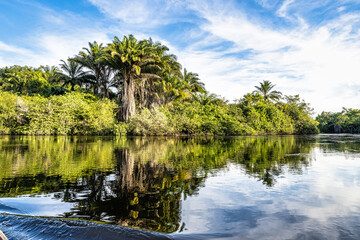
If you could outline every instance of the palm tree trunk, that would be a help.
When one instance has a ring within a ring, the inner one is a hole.
[[[123,90],[122,100],[121,115],[121,120],[124,121],[128,121],[130,117],[134,115],[135,113],[135,106],[136,108],[135,101],[135,83],[134,79],[130,76],[126,78],[125,78]]]

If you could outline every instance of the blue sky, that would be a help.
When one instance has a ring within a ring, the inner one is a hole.
[[[17,64],[34,66],[59,64],[60,60],[74,55],[91,41],[108,43],[115,35],[121,37],[130,33],[141,39],[150,37],[170,47],[170,51],[178,56],[179,60],[188,70],[199,73],[208,90],[221,95],[229,100],[238,99],[246,93],[254,90],[254,86],[263,80],[271,80],[281,92],[287,95],[299,94],[315,108],[316,112],[327,111],[340,111],[342,107],[353,108],[360,108],[360,0],[249,0],[243,1],[191,0],[137,0],[0,0],[0,67]]]

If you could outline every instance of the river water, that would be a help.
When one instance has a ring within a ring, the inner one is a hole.
[[[159,138],[67,137],[0,136],[0,229],[11,239],[206,239],[360,239],[360,135],[318,135],[310,136],[215,137],[211,138]]]

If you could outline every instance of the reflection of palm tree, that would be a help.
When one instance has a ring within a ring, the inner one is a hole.
[[[258,89],[254,91],[260,93],[264,98],[266,101],[271,100],[275,100],[275,101],[280,99],[282,94],[281,92],[277,91],[270,91],[276,86],[269,81],[265,80],[262,82],[260,82],[260,86],[255,86],[255,88]]]

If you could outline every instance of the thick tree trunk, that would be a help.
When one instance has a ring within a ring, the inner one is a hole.
[[[146,95],[145,91],[146,91],[144,86],[141,86],[139,91],[139,95],[140,105],[141,108],[146,106],[146,99],[145,95]]]
[[[122,101],[121,112],[121,120],[124,121],[128,121],[130,117],[134,115],[135,113],[135,109],[136,105],[135,100],[135,83],[134,79],[130,76],[125,79],[123,89]]]

